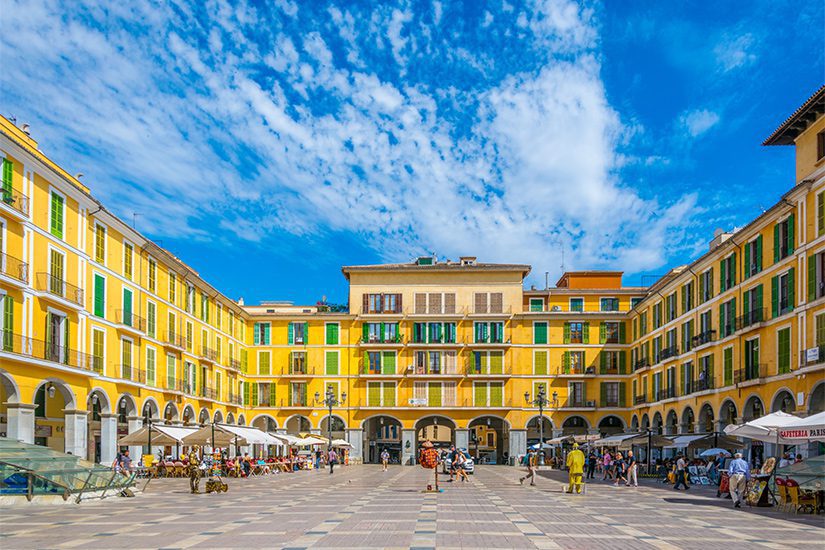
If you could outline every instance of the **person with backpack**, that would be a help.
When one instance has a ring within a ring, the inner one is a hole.
[[[527,468],[527,475],[518,479],[521,485],[529,477],[531,481],[530,485],[535,487],[535,473],[537,469],[538,465],[538,455],[533,450],[529,450],[527,455],[525,455],[525,460]]]
[[[387,450],[383,449],[380,456],[382,463],[383,470],[384,472],[388,471],[388,463],[390,456]]]

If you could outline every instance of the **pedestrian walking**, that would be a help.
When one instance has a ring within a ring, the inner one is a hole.
[[[455,470],[458,480],[459,478],[462,482],[469,481],[469,477],[465,469],[466,458],[461,450],[457,450],[456,457],[454,461]]]
[[[333,472],[334,466],[337,462],[338,458],[338,456],[335,450],[331,448],[328,454],[328,459],[330,467],[330,474],[334,473]]]
[[[606,450],[602,458],[604,476],[603,474],[603,480],[611,479],[613,478],[612,467],[612,458],[611,454]]]
[[[390,456],[387,450],[385,449],[384,449],[381,454],[380,456],[382,463],[383,470],[381,470],[385,472],[388,471],[388,463]]]
[[[676,481],[674,486],[674,490],[678,490],[680,486],[684,486],[685,490],[689,490],[686,480],[686,462],[682,454],[678,454],[676,462]]]
[[[538,464],[538,455],[532,450],[530,450],[526,458],[527,470],[527,475],[519,478],[520,484],[523,484],[526,479],[530,478],[531,481],[530,485],[535,486],[535,474]]]
[[[623,480],[627,484],[626,473],[626,464],[624,460],[621,452],[618,452],[615,459],[613,463],[615,478],[614,486],[618,486]]]
[[[586,479],[593,479],[596,468],[599,461],[594,452],[590,451],[587,462],[587,474]]]
[[[638,483],[637,470],[638,464],[632,450],[628,452],[627,463],[627,479],[626,486],[630,486],[631,484],[635,487],[638,487]]]
[[[575,487],[576,494],[581,494],[582,488],[582,482],[583,468],[585,460],[584,454],[579,448],[578,443],[573,443],[573,450],[567,455],[566,466],[568,467],[569,477],[569,482],[568,493],[572,493]]]
[[[750,470],[746,461],[742,460],[742,453],[736,453],[729,466],[729,488],[731,497],[734,503],[734,508],[740,508],[746,492],[747,482],[750,478]]]

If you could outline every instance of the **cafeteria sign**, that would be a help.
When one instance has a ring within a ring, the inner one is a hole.
[[[825,428],[804,428],[798,429],[781,430],[779,433],[780,437],[784,439],[809,439],[819,437],[825,437]]]

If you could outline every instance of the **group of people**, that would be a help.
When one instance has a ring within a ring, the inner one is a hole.
[[[602,481],[614,480],[614,486],[618,486],[623,483],[626,486],[638,487],[638,472],[639,464],[632,450],[628,451],[624,454],[618,450],[614,455],[607,451],[601,456],[597,456],[595,452],[591,450],[587,459],[587,470],[586,479],[594,479],[597,470],[601,470],[603,476]]]

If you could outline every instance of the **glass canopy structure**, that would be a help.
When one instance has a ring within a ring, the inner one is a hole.
[[[0,497],[16,495],[24,496],[29,500],[36,496],[62,496],[64,501],[73,496],[78,503],[83,498],[100,498],[113,491],[116,493],[134,485],[134,475],[126,476],[115,472],[111,469],[46,447],[28,444],[6,438],[0,438]]]

